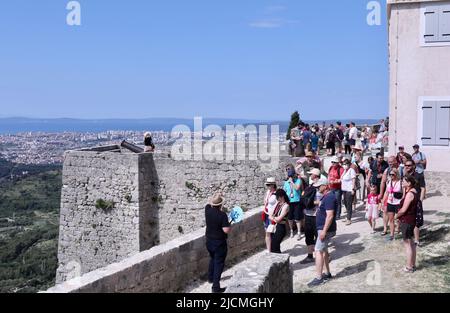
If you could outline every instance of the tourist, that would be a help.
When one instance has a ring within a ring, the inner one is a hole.
[[[353,210],[353,200],[356,193],[356,173],[354,169],[350,166],[350,162],[347,158],[343,163],[343,167],[344,171],[340,178],[341,182],[341,188],[343,195],[344,202],[346,209],[347,213],[346,226],[351,225],[352,221],[351,222]]]
[[[268,218],[272,215],[277,204],[277,200],[275,194],[277,189],[276,182],[275,178],[268,178],[265,184],[268,190],[267,191],[264,200],[264,206],[263,217],[264,225],[266,232],[265,238],[267,250],[270,252],[271,250],[271,233],[267,232],[267,229],[270,224],[270,219]]]
[[[319,154],[319,138],[318,131],[313,131],[311,135],[311,147],[313,152],[317,154]]]
[[[277,205],[272,215],[270,215],[270,220],[276,224],[275,231],[272,235],[271,242],[271,253],[281,253],[280,245],[286,235],[286,218],[289,213],[290,209],[289,202],[289,198],[285,191],[279,188],[276,192]]]
[[[366,197],[365,186],[361,187],[361,183],[360,174],[362,177],[363,184],[365,184],[366,178],[366,169],[369,165],[365,163],[363,159],[363,151],[362,153],[363,148],[362,145],[357,143],[353,148],[352,146],[352,167],[355,171],[357,176],[356,179],[356,190],[359,191],[359,195],[362,202]],[[354,200],[354,204],[356,205],[357,198],[355,195]]]
[[[365,172],[366,176],[365,181],[366,191],[368,195],[370,192],[370,186],[372,185],[370,181],[371,164],[374,162],[374,158],[371,156],[369,156],[367,161],[368,162],[363,164],[363,168]]]
[[[417,193],[419,196],[420,202],[421,200],[422,204],[425,198],[426,186],[425,178],[424,175],[422,175],[416,172],[414,160],[413,162],[411,158],[405,162],[405,175],[412,176],[414,177],[417,183],[415,186]],[[418,219],[417,224],[414,230],[415,244],[420,247],[420,229],[423,225],[423,220]]]
[[[308,124],[306,124],[303,130],[302,134],[303,146],[306,147],[309,143],[310,145],[311,137],[311,133],[310,128]]]
[[[376,186],[372,185],[371,187],[370,185],[370,192],[368,196],[368,199],[366,207],[366,216],[365,216],[368,221],[368,222],[372,229],[372,234],[376,233],[376,220],[378,219],[379,215],[379,211],[380,201]]]
[[[331,167],[329,168],[328,179],[330,186],[331,191],[336,195],[338,206],[336,214],[336,219],[341,219],[342,197],[341,182],[341,178],[344,172],[344,170],[341,166],[337,157],[333,157],[331,160]]]
[[[307,285],[310,287],[317,286],[332,278],[332,277],[329,265],[330,258],[328,250],[330,239],[334,237],[337,229],[336,224],[337,203],[336,196],[333,191],[329,188],[328,181],[325,179],[319,179],[314,185],[323,196],[316,214],[316,228],[318,233],[315,248],[316,278]]]
[[[316,242],[317,238],[316,219],[316,213],[318,209],[320,202],[322,198],[322,194],[317,189],[314,185],[319,179],[326,180],[326,179],[321,173],[319,169],[313,169],[310,173],[310,180],[311,182],[309,186],[304,192],[302,199],[305,209],[305,240],[307,247],[307,257],[299,263],[303,264],[314,263],[314,249]]]
[[[384,160],[384,156],[380,153],[376,154],[376,159],[372,162],[370,170],[368,179],[369,179],[370,184],[377,186],[377,190],[380,190],[380,197],[384,196],[381,192],[381,184],[383,176],[383,174],[388,167],[389,167],[388,163]]]
[[[350,123],[349,140],[349,145],[352,147],[354,147],[358,138],[358,131],[354,122],[352,122]]]
[[[382,234],[383,236],[387,234],[387,224],[389,224],[390,233],[390,237],[387,239],[390,241],[394,240],[395,228],[394,217],[398,212],[403,195],[402,181],[400,177],[399,171],[395,168],[391,168],[389,172],[389,178],[387,182],[387,186],[382,203],[387,203],[387,207],[383,207],[384,217],[384,229]]]
[[[336,146],[337,138],[335,129],[332,123],[328,129],[327,128],[325,140],[327,151],[327,155],[330,156],[334,156],[336,151]]]
[[[418,183],[413,176],[406,176],[404,179],[404,183],[406,195],[401,204],[401,208],[398,213],[397,216],[400,222],[400,228],[401,230],[407,257],[406,267],[403,270],[408,273],[413,273],[416,269],[416,246],[414,242],[414,229],[416,225],[416,210],[419,197],[415,188]]]
[[[209,203],[205,208],[206,232],[206,246],[210,256],[209,269],[208,274],[209,282],[212,283],[212,293],[223,293],[226,289],[220,287],[220,283],[221,277],[224,267],[228,249],[227,244],[227,237],[231,230],[231,226],[229,222],[227,214],[223,210],[224,199],[221,194],[216,194],[211,199]]]
[[[343,146],[344,134],[345,128],[339,120],[336,124],[337,124],[336,129],[336,146],[338,153],[342,153]]]
[[[151,133],[150,132],[146,132],[144,135],[144,145],[145,147],[144,152],[149,153],[151,153],[155,151],[155,146],[153,142]]]
[[[293,166],[289,165],[286,169],[287,175],[287,179],[284,184],[284,190],[288,196],[290,207],[288,219],[291,232],[290,233],[290,238],[294,238],[294,221],[296,225],[298,233],[298,239],[301,240],[301,224],[304,217],[300,204],[302,183],[301,179],[298,176]]]
[[[344,137],[343,142],[344,148],[344,152],[346,155],[350,155],[351,151],[351,147],[349,139],[350,139],[350,124],[346,124],[346,127],[344,131]]]
[[[427,159],[425,154],[420,151],[420,146],[416,144],[416,145],[413,146],[414,152],[412,155],[412,160],[415,162],[416,166],[416,171],[419,175],[423,175],[424,177],[424,171],[426,170],[427,166]]]

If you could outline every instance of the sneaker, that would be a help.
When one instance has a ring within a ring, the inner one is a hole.
[[[421,243],[419,241],[415,241],[415,243],[416,247],[420,247],[421,245]]]
[[[350,226],[352,224],[351,220],[347,220],[345,224],[346,226]]]
[[[372,234],[376,234],[378,232],[376,230],[372,230],[371,233]]]
[[[226,289],[227,288],[223,288],[215,289],[213,287],[212,292],[213,293],[224,293]]]
[[[291,239],[294,238],[294,233],[292,230],[290,236]]]
[[[315,263],[315,259],[314,258],[306,257],[305,259],[300,262],[300,264],[306,264]]]
[[[402,270],[406,273],[414,273],[415,272],[415,268],[410,268],[406,267]]]
[[[324,274],[326,273],[322,274],[322,278],[325,282],[333,278],[334,277],[330,274],[332,273]]]
[[[390,241],[394,241],[394,237],[393,236],[389,236],[389,238],[388,236],[386,240],[390,242]]]
[[[306,286],[311,287],[315,287],[320,285],[324,283],[324,282],[323,278],[315,278],[314,280],[307,284],[309,285]]]

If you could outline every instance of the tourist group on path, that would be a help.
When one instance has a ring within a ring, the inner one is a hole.
[[[334,140],[340,140],[340,131],[335,137],[330,129],[337,130],[334,126],[311,130],[308,125],[302,123],[298,126],[302,131],[293,134],[296,141],[305,147],[305,156],[299,158],[295,164],[289,164],[285,169],[286,178],[279,186],[275,178],[268,178],[265,184],[267,189],[264,199],[264,209],[262,214],[267,250],[273,253],[282,253],[280,246],[285,237],[299,241],[305,238],[307,249],[307,255],[301,264],[315,263],[317,277],[307,285],[311,287],[320,285],[333,278],[329,267],[330,259],[328,248],[332,239],[337,233],[337,221],[341,220],[350,228],[358,197],[365,204],[366,218],[373,234],[377,233],[377,221],[382,215],[383,229],[380,233],[388,241],[393,241],[396,233],[402,236],[406,254],[406,265],[403,270],[407,273],[413,273],[416,269],[416,250],[420,243],[419,231],[423,224],[423,212],[422,205],[426,192],[424,172],[427,166],[427,158],[418,145],[414,145],[412,154],[406,153],[404,147],[400,147],[398,153],[385,160],[383,153],[379,153],[374,157],[370,156],[367,162],[363,159],[364,153],[368,149],[371,136],[377,131],[369,131],[364,127],[363,131],[358,131],[353,122],[343,129],[342,141],[337,146]],[[227,235],[231,229],[227,214],[222,211],[223,198],[217,194],[206,207],[206,232],[207,248],[210,255],[209,280],[213,285],[212,292],[223,292],[220,282],[227,252]],[[325,171],[323,161],[318,155],[320,142],[311,142],[316,134],[319,139],[325,137],[324,146],[331,157],[331,166]],[[342,203],[345,207],[347,213],[342,217]],[[380,126],[378,131],[387,132]],[[336,147],[339,152],[334,156]],[[341,154],[342,149],[348,154]],[[307,140],[302,136],[306,133]],[[385,127],[384,120],[381,124]],[[330,140],[334,145],[329,144]]]

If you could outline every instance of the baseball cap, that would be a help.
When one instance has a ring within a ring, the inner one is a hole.
[[[327,179],[323,177],[321,178],[317,181],[317,182],[312,185],[315,187],[320,187],[324,185],[328,185],[328,179]]]

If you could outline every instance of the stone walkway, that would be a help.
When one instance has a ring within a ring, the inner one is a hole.
[[[444,176],[437,174],[435,179],[428,181],[428,198],[424,202],[425,214],[425,225],[421,233],[422,246],[418,248],[418,270],[413,274],[407,274],[402,271],[405,264],[405,253],[401,238],[399,234],[393,242],[389,242],[379,234],[382,229],[382,219],[377,220],[379,233],[371,234],[371,229],[364,217],[365,213],[361,204],[354,215],[352,226],[346,226],[342,221],[338,221],[338,231],[330,250],[332,260],[331,269],[334,279],[318,287],[311,289],[306,286],[315,276],[314,264],[305,265],[299,264],[306,256],[307,252],[304,239],[298,242],[297,238],[284,240],[281,250],[291,256],[291,264],[294,271],[294,293],[310,292],[339,293],[355,292],[359,293],[372,292],[418,292],[450,292],[450,197],[450,175]],[[188,288],[186,292],[201,293],[206,293],[210,292],[211,285],[204,282],[198,282]],[[222,285],[226,287],[234,272],[233,267],[223,273]]]

